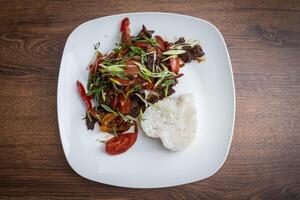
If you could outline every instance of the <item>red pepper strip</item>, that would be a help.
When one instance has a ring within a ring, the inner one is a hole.
[[[131,36],[129,34],[123,33],[121,35],[121,42],[122,42],[127,45],[131,45]]]
[[[92,117],[95,117],[95,112],[92,106],[91,99],[92,97],[87,96],[86,93],[85,89],[82,84],[78,81],[77,80],[77,85],[79,93],[83,100],[86,105],[87,108],[90,114],[94,116]]]
[[[129,25],[130,25],[129,18],[127,17],[123,19],[121,23],[121,25],[120,32],[130,34],[130,30]]]
[[[159,45],[160,50],[163,51],[167,50],[169,47],[168,41],[167,43],[161,36],[157,35],[156,37],[155,35],[155,38]]]
[[[112,79],[118,83],[119,85],[124,86],[132,85],[135,81],[136,80],[127,80],[121,79],[117,77],[113,77],[115,78],[110,78]]]
[[[171,71],[177,74],[179,71],[180,66],[179,59],[178,57],[174,58],[170,58],[170,65]]]
[[[130,29],[129,27],[130,23],[128,18],[127,17],[123,19],[121,25],[121,30],[120,28],[121,34],[121,42],[126,43],[124,44],[130,45],[131,43]]]
[[[117,155],[126,152],[129,148],[133,146],[137,139],[138,131],[137,125],[138,124],[134,123],[135,128],[134,129],[134,133],[129,133],[121,134],[117,137],[114,137],[107,141],[106,144],[106,152],[111,155]]]
[[[130,98],[125,99],[123,95],[121,95],[123,94],[119,95],[119,103],[120,101],[119,107],[119,111],[124,114],[126,115],[130,113],[131,107],[131,105],[132,103]]]

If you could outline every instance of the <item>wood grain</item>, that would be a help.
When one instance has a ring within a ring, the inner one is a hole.
[[[295,200],[300,199],[300,22],[300,2],[295,0],[277,1],[261,1],[257,0],[247,1],[153,1],[107,1],[6,1],[1,0],[0,13],[0,160],[0,199],[108,199],[112,200],[145,199],[178,199],[187,200],[210,199],[250,199]],[[217,26],[223,34],[228,47],[232,62],[235,80],[237,102],[236,122],[232,146],[227,161],[218,173],[205,180],[177,187],[142,190],[113,187],[89,181],[77,175],[68,165],[63,154],[58,130],[56,108],[56,93],[58,72],[63,49],[66,39],[72,30],[82,22],[107,15],[138,11],[158,11],[182,13],[208,20]]]

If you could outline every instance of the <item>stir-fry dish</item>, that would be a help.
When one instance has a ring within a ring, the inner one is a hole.
[[[143,25],[141,31],[135,36],[131,35],[129,18],[122,19],[120,31],[121,37],[120,41],[111,52],[104,54],[98,50],[100,43],[95,44],[96,55],[92,63],[89,67],[89,76],[87,89],[77,80],[78,91],[87,108],[85,121],[88,129],[94,129],[95,123],[98,123],[101,131],[113,134],[112,138],[105,142],[105,149],[108,154],[115,155],[126,152],[137,140],[138,132],[138,124],[146,108],[150,105],[171,95],[175,92],[173,88],[178,82],[178,80],[183,74],[179,71],[185,64],[195,60],[199,62],[203,61],[204,52],[199,44],[195,41],[188,42],[182,37],[173,43],[167,41],[159,35],[154,35],[154,30],[149,30]]]

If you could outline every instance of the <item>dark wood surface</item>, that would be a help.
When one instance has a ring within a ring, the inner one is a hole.
[[[287,0],[283,1],[262,1],[258,0],[244,1],[126,1],[6,1],[0,0],[0,182],[0,199],[108,199],[112,200],[145,199],[183,199],[187,200],[210,199],[242,199],[293,200],[300,199],[300,2]],[[64,156],[58,130],[56,104],[57,80],[62,53],[66,39],[71,31],[82,22],[107,15],[137,11],[160,11],[181,13],[206,19],[216,25],[222,33],[228,46],[234,72],[237,104],[235,129],[230,153],[223,167],[213,176],[205,180],[181,186],[161,189],[130,189],[114,187],[93,182],[78,176],[69,166]]]

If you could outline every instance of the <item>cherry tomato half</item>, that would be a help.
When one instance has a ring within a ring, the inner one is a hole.
[[[137,133],[125,133],[127,134],[122,134],[117,137],[114,137],[107,141],[106,146],[106,151],[107,153],[113,155],[117,155],[126,152],[135,142],[137,138]]]
[[[134,131],[134,133],[129,133],[121,134],[117,137],[114,137],[107,141],[106,144],[106,152],[111,155],[117,155],[126,152],[129,148],[133,146],[137,139],[137,134],[138,130],[136,122],[134,125],[135,126]]]

